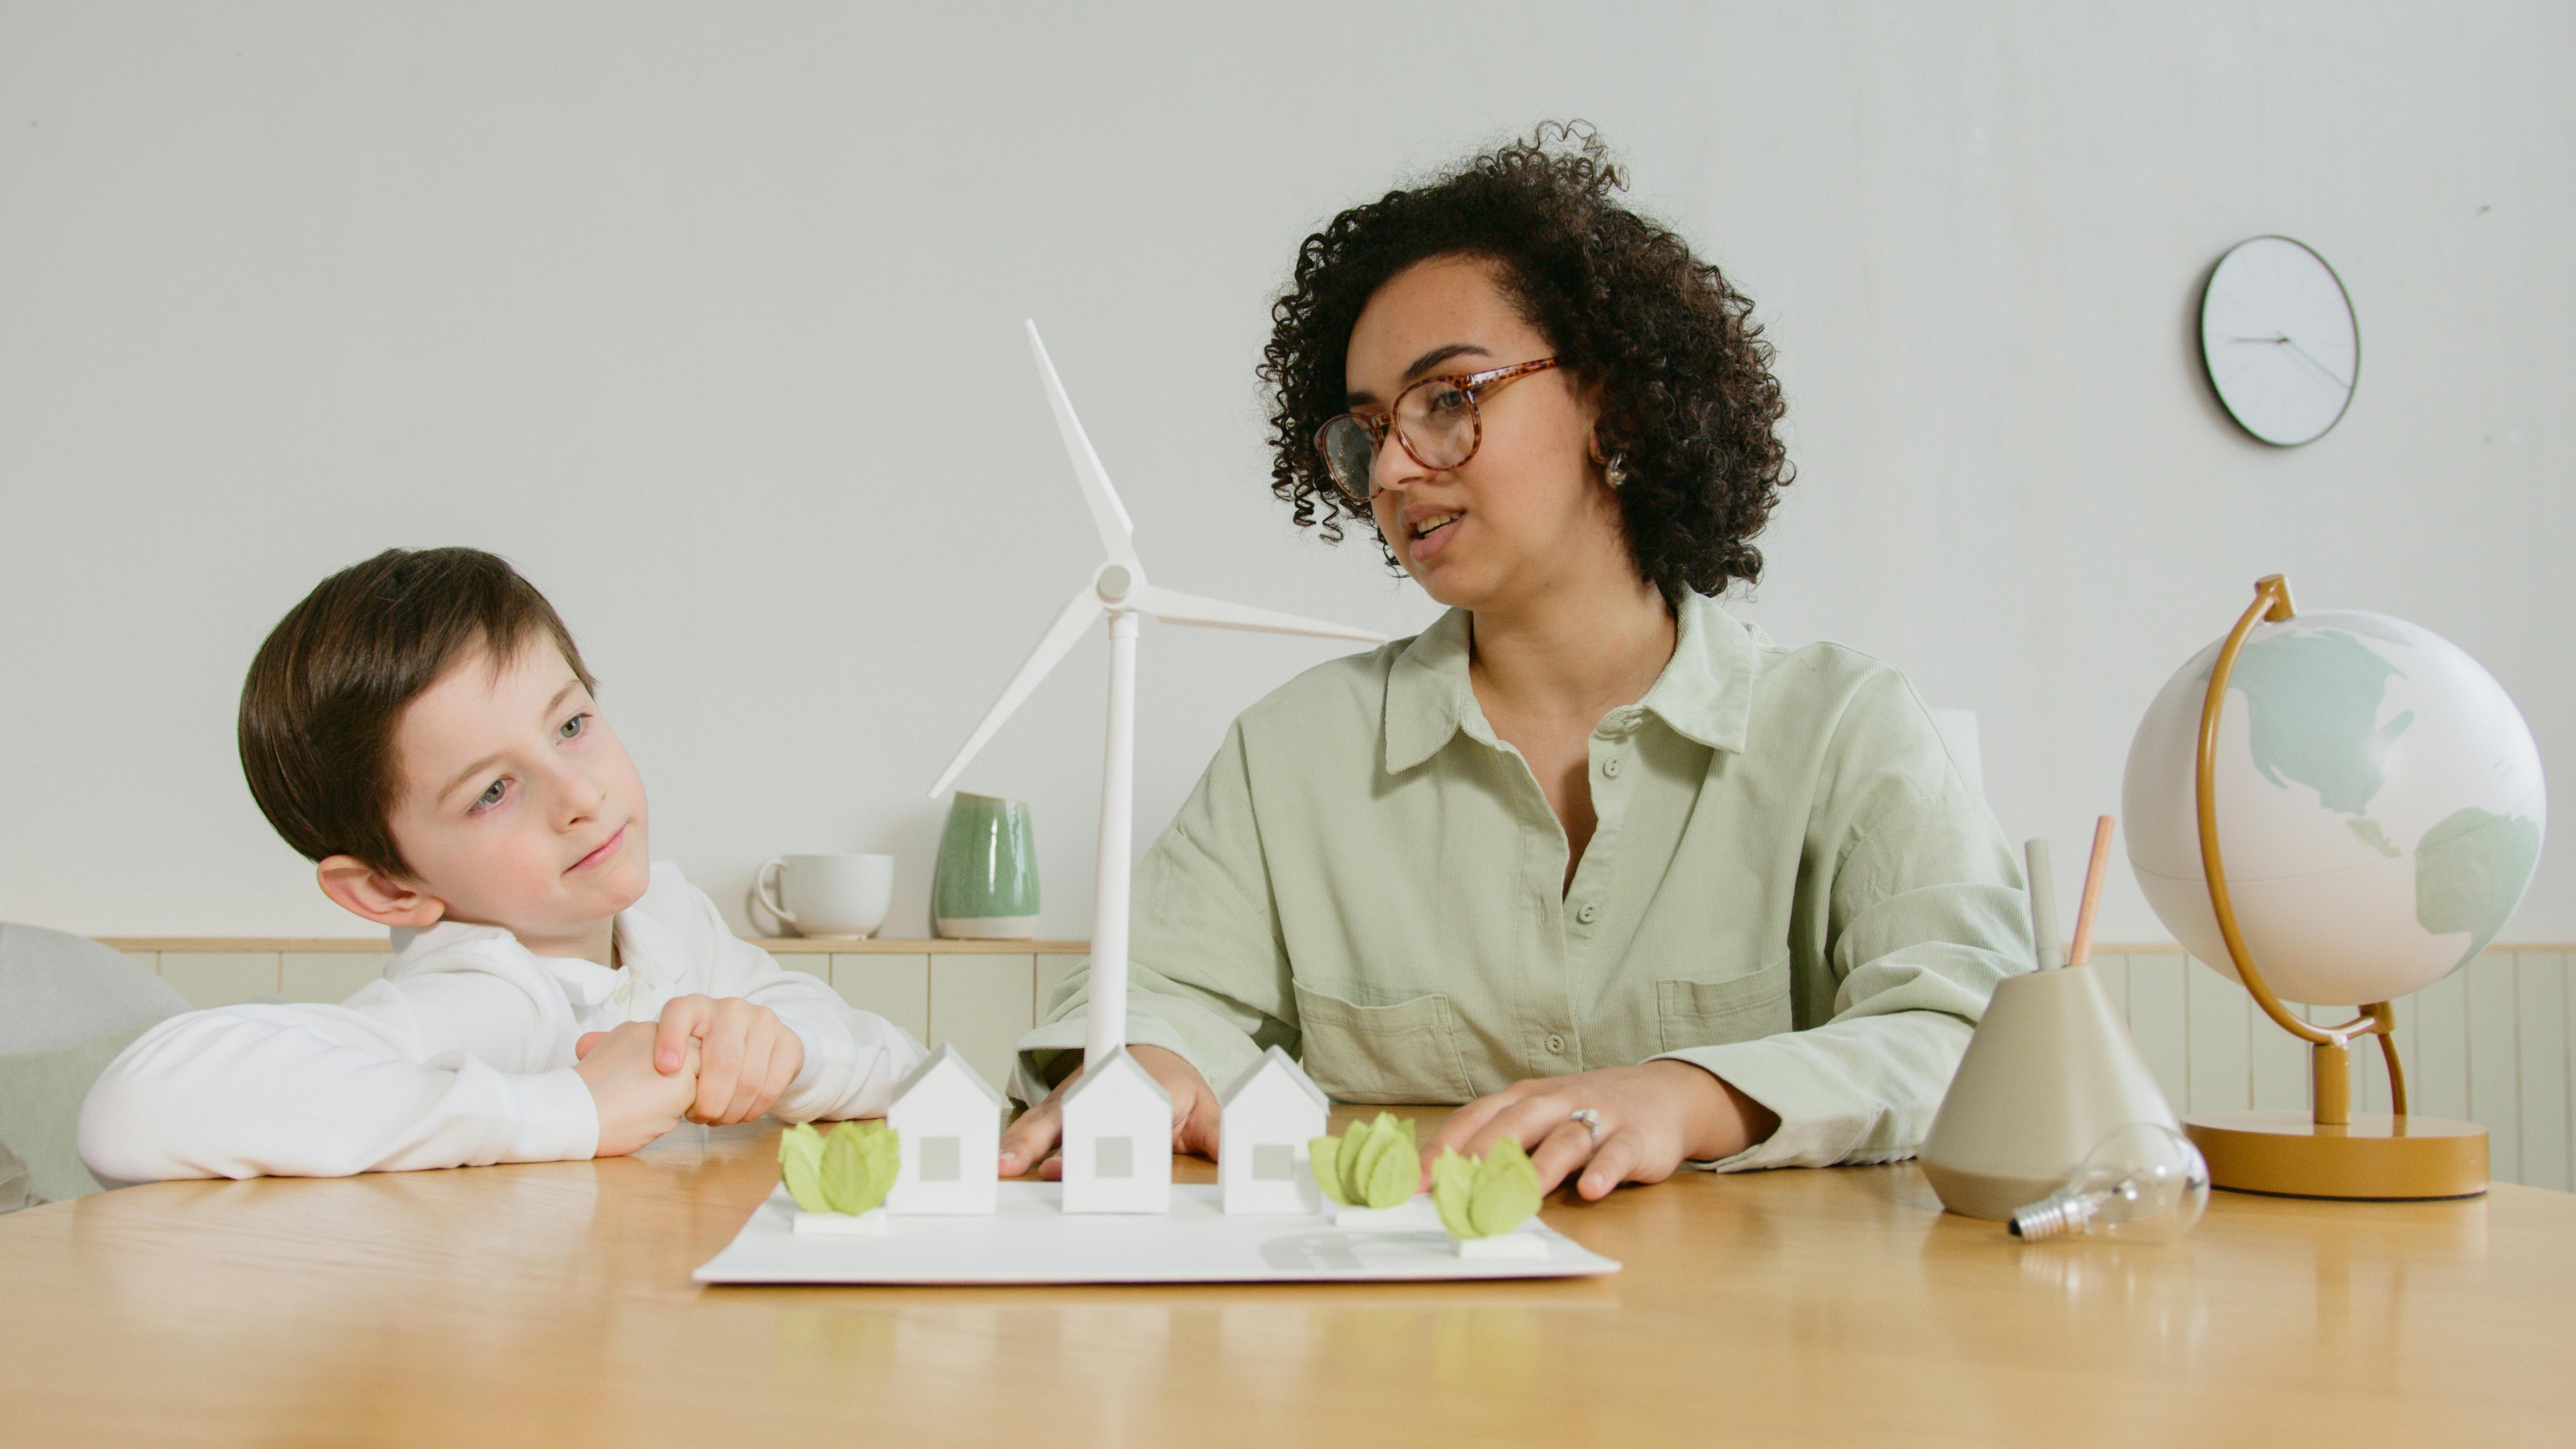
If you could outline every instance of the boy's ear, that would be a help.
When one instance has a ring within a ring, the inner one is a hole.
[[[324,893],[343,908],[372,922],[391,928],[424,929],[437,923],[444,914],[444,902],[347,854],[328,857],[317,865],[317,882]]]

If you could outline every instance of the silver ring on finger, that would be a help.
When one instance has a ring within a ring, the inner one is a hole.
[[[1597,1111],[1588,1107],[1576,1109],[1569,1114],[1569,1120],[1580,1123],[1586,1128],[1590,1135],[1591,1141],[1596,1144],[1602,1139],[1605,1131]]]

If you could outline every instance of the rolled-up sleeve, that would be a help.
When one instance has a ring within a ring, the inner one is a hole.
[[[1992,816],[1951,761],[1930,716],[1901,677],[1888,670],[1852,697],[1825,757],[1834,763],[1816,796],[1789,930],[1798,970],[1832,981],[1832,1016],[1809,1029],[1663,1054],[1708,1069],[1778,1115],[1779,1128],[1766,1140],[1720,1162],[1693,1164],[1718,1170],[1894,1161],[1911,1156],[1926,1132],[1997,981],[2031,963],[2025,894],[2016,864]]]

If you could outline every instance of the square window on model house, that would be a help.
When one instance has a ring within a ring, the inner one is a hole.
[[[953,1182],[961,1180],[960,1139],[954,1136],[925,1137],[920,1144],[920,1180],[927,1182]]]
[[[1101,1179],[1126,1179],[1134,1176],[1133,1138],[1124,1136],[1096,1138],[1095,1147],[1095,1176]]]
[[[1258,1181],[1293,1181],[1294,1149],[1290,1144],[1262,1143],[1254,1146],[1252,1177]]]

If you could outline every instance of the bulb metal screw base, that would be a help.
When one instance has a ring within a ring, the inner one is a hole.
[[[2013,1235],[2028,1240],[2038,1240],[2082,1231],[2092,1214],[2084,1199],[2070,1189],[2062,1189],[2045,1198],[2017,1210],[2010,1219],[2009,1230]]]

